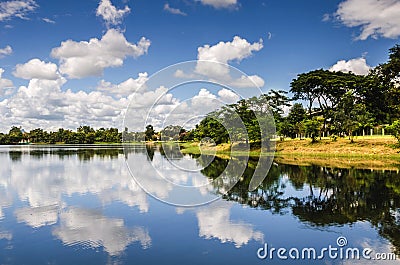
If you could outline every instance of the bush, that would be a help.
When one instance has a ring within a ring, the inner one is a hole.
[[[397,121],[394,121],[391,125],[386,128],[389,129],[392,135],[398,140],[398,144],[400,144],[400,120],[395,120]]]

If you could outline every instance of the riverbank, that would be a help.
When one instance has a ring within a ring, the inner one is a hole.
[[[394,148],[397,142],[394,137],[387,137],[359,137],[352,143],[347,139],[341,138],[334,142],[327,138],[321,140],[316,143],[311,143],[311,139],[298,140],[288,139],[284,141],[277,141],[274,161],[279,164],[285,164],[305,166],[316,165],[324,167],[351,168],[378,170],[400,170],[400,148]],[[201,154],[211,154],[215,152],[218,157],[225,158],[229,158],[230,154],[230,144],[224,144],[213,147],[209,146],[202,146],[200,151],[198,143],[180,143],[182,149],[182,153]],[[262,153],[260,149],[252,149],[249,154],[239,151],[235,151],[233,155],[247,155],[257,157],[261,155],[268,155],[268,153]]]
[[[376,158],[385,157],[400,158],[400,148],[394,148],[397,142],[395,138],[388,136],[384,137],[358,137],[352,144],[349,139],[341,138],[334,141],[328,138],[320,140],[312,144],[310,139],[290,139],[275,142],[276,156],[285,155],[308,157],[354,157],[367,158],[365,157]],[[216,152],[218,154],[225,154],[230,153],[231,146],[228,144],[223,144],[215,146],[201,146],[201,151],[198,143],[192,142],[194,143],[187,142],[189,143],[180,143],[182,148],[182,152],[195,154]],[[263,153],[260,149],[255,148],[250,150],[250,156],[258,156]],[[239,150],[234,152],[234,154],[248,154],[244,151]]]

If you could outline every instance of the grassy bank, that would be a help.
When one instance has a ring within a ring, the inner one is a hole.
[[[326,138],[313,143],[308,139],[298,140],[300,139],[288,139],[284,141],[276,141],[276,150],[275,155],[280,156],[282,155],[320,157],[374,157],[378,158],[383,156],[386,157],[400,158],[400,148],[394,148],[396,141],[393,137],[388,136],[386,137],[358,137],[352,144],[348,139],[340,138],[335,141]],[[189,143],[180,143],[183,149],[182,152],[195,154],[216,152],[218,154],[223,154],[230,153],[231,146],[228,144],[222,144],[215,147],[209,146],[199,146],[197,142]],[[260,156],[261,150],[259,149],[252,149],[250,155]],[[235,155],[244,154],[248,153],[237,148],[239,150],[234,152]]]
[[[278,141],[276,145],[276,155],[290,155],[313,156],[317,156],[321,157],[325,156],[332,157],[387,157],[400,158],[400,148],[394,148],[397,142],[395,138],[388,136],[384,137],[359,137],[352,143],[346,138],[340,138],[335,141],[328,139],[322,139],[315,143],[311,143],[310,139],[300,140],[293,140],[291,139],[283,141]]]
[[[315,165],[342,168],[355,168],[377,170],[400,170],[400,148],[392,148],[396,143],[396,139],[389,137],[359,137],[352,143],[347,139],[338,139],[334,142],[327,138],[321,140],[316,143],[311,143],[310,139],[300,140],[298,139],[294,140],[290,139],[276,142],[275,163],[299,165]],[[207,146],[201,146],[201,150],[198,143],[180,143],[183,153],[202,154],[211,154],[216,153],[217,156],[224,158],[229,158],[230,154],[230,144],[224,144],[215,147]],[[250,156],[259,156],[261,152],[258,148],[250,151]],[[246,152],[235,151],[232,155],[247,155]]]

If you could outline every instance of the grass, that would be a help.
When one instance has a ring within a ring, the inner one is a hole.
[[[394,148],[398,142],[394,138],[389,136],[383,137],[373,137],[367,136],[365,137],[357,137],[352,144],[349,139],[340,138],[334,141],[328,138],[320,140],[312,144],[310,139],[288,139],[284,141],[276,141],[276,155],[294,155],[301,156],[324,157],[374,157],[378,158],[382,156],[396,158],[400,158],[400,148]],[[180,143],[184,153],[191,153],[195,154],[206,153],[212,153],[216,152],[218,154],[227,153],[231,153],[231,148],[230,144],[221,144],[214,147],[212,146],[199,146],[199,143],[195,142],[187,142],[185,143]],[[268,154],[258,149],[251,149],[249,154],[246,150],[240,151],[240,148],[235,148],[234,155],[242,154],[259,156],[261,154]]]
[[[379,157],[383,156],[387,157],[400,158],[400,148],[395,148],[397,141],[394,137],[388,136],[373,137],[367,136],[365,137],[359,137],[355,138],[353,144],[346,138],[338,138],[337,141],[333,141],[327,138],[319,141],[315,143],[311,143],[310,139],[300,140],[292,140],[278,141],[276,145],[276,154],[287,155],[317,156],[342,157]]]
[[[358,168],[376,170],[400,170],[400,148],[393,148],[397,143],[395,138],[388,136],[367,136],[365,137],[357,137],[352,144],[348,139],[340,138],[333,142],[328,138],[323,139],[315,143],[311,143],[310,139],[301,140],[297,139],[291,139],[276,142],[276,151],[274,161],[277,163],[299,165],[315,165],[342,168]],[[183,153],[202,154],[211,154],[216,153],[217,157],[228,158],[232,155],[246,155],[253,156],[268,155],[268,153],[261,153],[259,149],[252,149],[249,153],[238,151],[230,152],[230,144],[224,144],[215,147],[209,146],[205,146],[199,147],[199,143],[193,142],[188,142],[180,144]]]

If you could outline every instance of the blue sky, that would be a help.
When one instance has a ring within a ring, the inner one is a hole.
[[[75,128],[83,123],[98,127],[120,126],[127,104],[132,101],[132,92],[153,74],[167,66],[188,60],[207,59],[228,63],[251,76],[257,76],[263,92],[273,89],[290,90],[290,82],[297,74],[320,68],[347,71],[364,74],[372,67],[387,60],[388,49],[399,42],[400,30],[400,1],[392,0],[293,1],[243,0],[181,0],[159,1],[131,0],[93,0],[79,1],[9,0],[0,2],[0,115],[2,119],[0,130],[4,131],[14,124],[29,129],[41,126],[50,130],[59,127]],[[172,104],[177,104],[189,95],[198,96],[203,86],[189,93],[174,94]],[[145,91],[136,95],[134,101],[142,102],[147,95]],[[210,93],[218,96],[218,91],[208,90],[209,94],[202,92],[206,99]],[[203,52],[198,51],[203,46]]]

